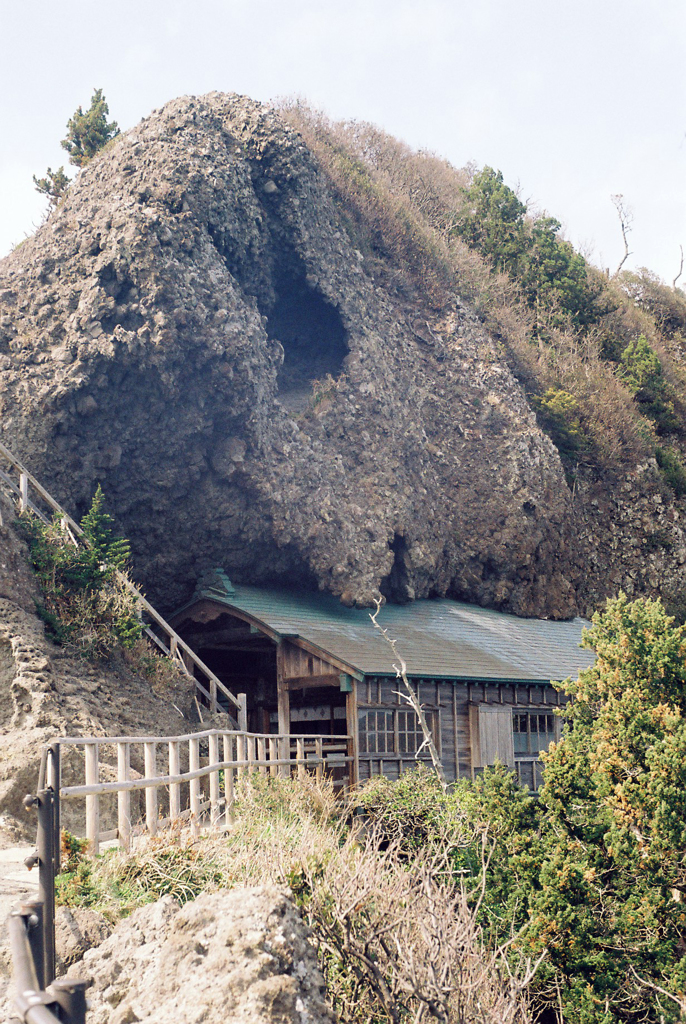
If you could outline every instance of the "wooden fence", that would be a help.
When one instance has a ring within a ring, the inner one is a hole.
[[[192,678],[197,691],[212,712],[226,711],[233,716],[239,729],[247,729],[245,694],[234,695],[173,629],[123,573],[119,579],[137,603],[145,634],[164,655],[172,659],[186,675]],[[16,501],[20,512],[31,511],[44,523],[50,522],[51,515],[59,518],[66,536],[73,544],[86,543],[81,528],[38,481],[33,477],[7,447],[0,443],[0,465],[5,464],[5,469],[0,468],[0,486]],[[147,624],[144,617],[150,620]]]
[[[196,835],[202,825],[232,824],[237,781],[253,772],[271,776],[289,776],[294,772],[300,777],[311,771],[319,780],[326,774],[342,773],[349,775],[348,736],[330,738],[317,735],[279,735],[233,731],[209,730],[181,736],[169,737],[136,736],[59,738],[46,750],[50,763],[40,771],[43,780],[59,795],[59,802],[85,800],[85,833],[91,854],[98,854],[101,842],[118,839],[121,848],[128,850],[133,836],[146,832],[154,836],[160,828],[186,821]],[[66,786],[61,783],[67,747],[77,748],[83,752],[82,783]],[[117,798],[116,827],[101,829],[101,800],[115,794]],[[112,771],[116,747],[116,781],[101,782],[102,750],[110,747],[106,770]],[[144,792],[145,806],[141,814],[132,814],[131,793]],[[132,769],[132,751],[136,748],[137,762],[143,766],[143,772]]]

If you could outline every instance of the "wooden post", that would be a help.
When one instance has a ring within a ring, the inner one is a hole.
[[[265,775],[267,774],[266,758],[266,741],[264,736],[257,737],[257,757],[259,764],[259,770],[260,774]]]
[[[247,757],[248,765],[248,771],[251,775],[254,770],[255,754],[255,738],[252,736],[246,736]]]
[[[145,788],[146,822],[146,826],[149,834],[153,836],[157,833],[158,813],[158,795],[157,786]],[[144,769],[146,778],[153,778],[157,776],[156,753],[156,742],[144,742]]]
[[[172,824],[179,819],[181,812],[181,783],[171,783],[169,789],[169,811],[170,821]],[[178,741],[170,741],[168,745],[169,753],[169,774],[173,776],[181,774],[180,767],[180,746]]]
[[[23,512],[27,511],[29,507],[28,488],[28,475],[24,472],[20,472],[20,511]]]
[[[118,810],[118,836],[120,848],[126,852],[130,850],[131,829],[130,806],[131,802],[130,791],[126,790],[118,792],[117,796]],[[118,782],[126,782],[130,781],[130,748],[128,742],[117,743],[117,752]]]
[[[284,663],[284,652],[283,641],[277,645],[276,657],[277,677],[277,699],[278,721],[277,731],[280,736],[287,738],[280,741],[281,749],[281,758],[290,761],[290,742],[288,738],[290,734],[290,697],[284,681],[285,668]],[[290,766],[286,764],[280,768],[280,774],[285,777],[290,776]]]
[[[243,733],[239,733],[236,738],[237,748],[237,759],[240,763],[247,759],[246,748],[247,748],[246,737]],[[243,778],[246,773],[246,768],[243,766],[237,768],[237,774],[239,778]]]
[[[290,761],[290,736],[278,736],[278,744],[280,748],[279,758],[284,762],[279,769],[279,773],[282,777],[286,778],[290,777],[291,770]]]
[[[300,780],[304,779],[306,774],[305,766],[304,745],[304,740],[298,736],[296,743],[297,774]]]
[[[270,759],[269,773],[271,777],[276,777],[278,773],[278,768],[275,762],[278,758],[278,743],[276,737],[270,737],[268,742],[269,744],[269,761]]]
[[[317,761],[315,772],[316,782],[321,783],[323,779],[323,746],[321,737],[315,740],[315,753]]]
[[[246,732],[248,728],[247,711],[247,695],[244,693],[238,693],[237,698],[239,703],[238,714],[238,725],[240,731]]]
[[[95,856],[99,854],[99,835],[100,831],[99,812],[99,794],[86,795],[86,834],[91,855]],[[85,747],[85,779],[86,785],[97,785],[99,781],[98,743],[87,743]]]
[[[225,769],[224,781],[225,795],[225,823],[228,825],[233,824],[235,820],[234,807],[234,768],[229,767]],[[229,734],[225,733],[223,736],[223,761],[229,762],[234,760],[234,753],[233,748],[234,744],[233,737]]]
[[[210,712],[214,714],[220,713],[222,709],[219,704],[217,698],[217,687],[215,679],[213,675],[209,680],[210,704]]]
[[[357,699],[357,679],[352,680],[352,691],[346,695],[346,730],[348,737],[346,754],[353,760],[347,761],[348,769],[348,784],[351,789],[359,782],[359,753]]]
[[[220,789],[219,771],[217,770],[210,774],[209,779],[210,805],[210,820],[213,827],[218,823],[220,811],[219,807]],[[219,763],[219,738],[216,733],[212,733],[208,738],[209,754],[209,764],[212,765]]]
[[[189,780],[190,792],[191,830],[193,836],[197,838],[199,834],[200,824],[200,778]],[[192,737],[189,741],[189,771],[193,772],[199,769],[200,765],[200,757],[199,740]]]

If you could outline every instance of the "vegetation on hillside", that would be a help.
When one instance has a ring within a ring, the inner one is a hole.
[[[614,469],[653,456],[658,446],[680,463],[686,440],[686,370],[682,362],[686,334],[686,296],[680,289],[667,287],[646,270],[607,277],[584,259],[560,234],[560,223],[549,215],[533,215],[496,169],[458,169],[429,153],[417,152],[373,126],[355,122],[335,123],[299,102],[283,105],[282,112],[303,137],[328,178],[344,224],[369,269],[410,302],[432,303],[437,316],[457,295],[470,301],[501,344],[539,416],[540,423],[558,447],[566,468]]]
[[[686,650],[686,626],[676,626],[658,601],[628,601],[622,594],[597,616],[584,642],[597,651],[597,663],[564,686],[573,698],[563,739],[547,753],[544,785],[538,799],[517,785],[514,774],[498,766],[445,791],[434,773],[419,768],[392,781],[377,777],[356,792],[347,806],[333,800],[331,788],[306,781],[248,777],[240,789],[235,828],[193,843],[187,836],[157,838],[128,858],[111,852],[93,865],[72,858],[58,886],[62,901],[97,906],[114,918],[167,892],[184,901],[209,888],[270,882],[289,885],[313,930],[329,993],[344,1024],[430,1020],[476,1024],[540,1019],[541,1013],[566,1024],[670,1024],[686,1014]],[[365,820],[350,811],[357,806],[365,810]]]
[[[113,535],[113,518],[105,510],[103,493],[99,484],[90,508],[81,521],[84,536],[79,544],[75,544],[62,518],[58,515],[47,525],[30,512],[22,515],[20,525],[29,545],[29,561],[35,571],[43,596],[43,601],[38,610],[52,639],[57,643],[67,645],[88,656],[103,656],[116,647],[132,648],[142,636],[142,630],[135,599],[125,585],[123,574],[127,571],[130,554],[129,542]]]
[[[78,168],[83,167],[110,142],[120,134],[117,122],[108,122],[109,108],[103,93],[102,89],[95,89],[89,107],[85,112],[80,105],[67,123],[67,135],[61,142],[61,147],[69,153],[69,162]],[[37,191],[48,198],[51,209],[55,208],[66,194],[71,181],[64,171],[64,167],[60,166],[55,172],[49,166],[44,177],[38,179],[34,174],[33,179]]]

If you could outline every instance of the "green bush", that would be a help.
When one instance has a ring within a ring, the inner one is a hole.
[[[36,609],[45,623],[49,634],[56,643],[72,646],[85,655],[103,656],[119,644],[127,649],[133,647],[143,634],[135,599],[127,588],[124,577],[130,554],[128,541],[113,536],[113,519],[104,509],[104,495],[99,484],[91,506],[81,523],[84,535],[78,546],[72,542],[59,515],[47,526],[31,513],[22,515],[20,525],[29,544],[29,560],[36,573],[44,600]]]
[[[589,439],[584,431],[579,418],[579,404],[572,394],[560,388],[551,387],[541,396],[532,396],[531,401],[537,412],[540,425],[549,435],[562,455],[572,460],[576,459],[589,447]]]
[[[665,480],[678,496],[686,495],[686,469],[678,457],[670,450],[659,446],[655,451],[655,457],[665,479]]]

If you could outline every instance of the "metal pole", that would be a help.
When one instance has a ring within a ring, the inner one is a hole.
[[[53,834],[55,813],[54,802],[54,793],[52,789],[44,789],[39,792],[37,798],[38,825],[37,834],[37,846],[39,861],[39,894],[43,907],[43,970],[44,976],[41,988],[50,984],[55,979],[55,898],[54,893],[55,871],[55,839]]]
[[[89,982],[61,978],[54,981],[48,990],[48,994],[54,997],[55,1001],[62,1011],[62,1018],[70,1024],[85,1024],[87,1007],[86,992]]]

